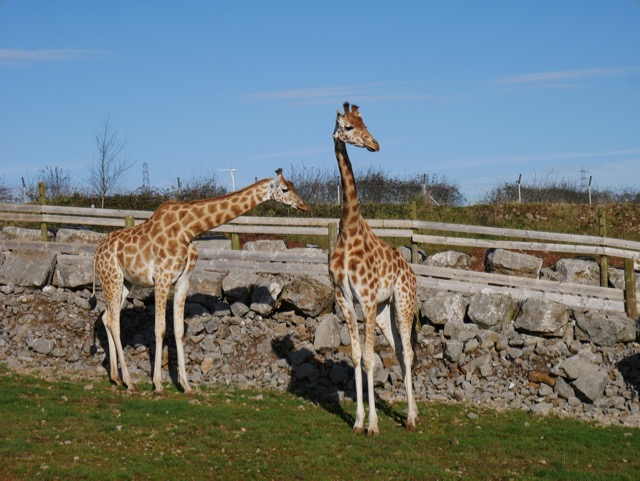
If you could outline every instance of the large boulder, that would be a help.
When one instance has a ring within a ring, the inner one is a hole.
[[[55,268],[57,256],[55,252],[32,250],[14,250],[6,258],[0,267],[0,284],[12,284],[16,286],[31,287],[41,287],[49,283],[52,277]]]
[[[248,242],[243,246],[243,250],[250,251],[275,252],[288,250],[283,240],[255,240],[257,241]]]
[[[280,302],[286,306],[289,306],[307,316],[314,317],[330,312],[332,308],[334,291],[327,277],[323,276],[292,276],[284,288],[280,297]]]
[[[575,310],[574,315],[576,322],[575,335],[576,339],[583,341],[588,341],[598,345],[607,346],[612,346],[620,342],[630,342],[636,340],[637,332],[637,327],[635,322],[622,313],[606,311],[588,310],[590,311]]]
[[[88,286],[93,284],[93,257],[84,255],[74,255],[58,254],[57,259],[57,263],[53,280],[53,284],[59,287],[66,288],[76,288],[82,286]],[[97,278],[95,283],[98,284]]]
[[[106,235],[106,234],[80,228],[60,228],[56,233],[56,242],[67,243],[78,243],[87,244],[85,243],[98,244]]]
[[[340,345],[340,321],[336,315],[330,313],[323,316],[318,319],[319,323],[314,335],[314,348],[316,352],[322,353],[331,352],[337,349]]]
[[[623,269],[610,268],[608,269],[609,283],[614,287],[620,289],[625,289],[625,275]],[[640,275],[634,272],[635,286],[636,292],[640,294]],[[638,295],[637,298],[640,298]]]
[[[518,305],[509,295],[501,293],[491,293],[481,292],[475,294],[471,299],[468,310],[468,315],[471,320],[481,328],[497,331],[501,331],[503,326],[511,322],[517,313]]]
[[[534,278],[539,278],[542,265],[542,259],[536,256],[509,251],[504,249],[490,249],[487,253],[485,263],[486,271],[501,274],[521,277]]]
[[[252,271],[240,270],[233,270],[226,275],[222,282],[222,290],[224,295],[230,304],[234,302],[239,301],[247,305],[250,305],[251,295],[254,287],[258,280],[258,274]]]
[[[454,251],[443,251],[429,256],[424,262],[425,265],[436,267],[444,267],[462,269],[467,269],[470,267],[472,258],[467,254]]]
[[[285,283],[281,276],[273,275],[262,275],[259,278],[254,287],[251,298],[250,309],[264,316],[271,314],[275,309],[278,298],[284,287]]]
[[[569,320],[571,312],[568,307],[553,301],[542,299],[528,299],[523,304],[521,310],[514,323],[515,329],[522,332],[548,337],[560,337],[564,336]]]
[[[557,262],[556,267],[556,271],[560,282],[572,283],[598,286],[600,283],[600,269],[597,263],[592,258],[576,258],[572,259],[562,259]]]
[[[41,229],[32,229],[20,227],[10,226],[6,226],[2,228],[3,238],[11,239],[15,239],[29,241],[41,241]],[[48,232],[47,236],[49,240],[53,240],[54,236],[52,232]]]
[[[427,295],[422,296],[420,303],[420,313],[422,317],[426,317],[433,325],[443,325],[449,322],[463,323],[469,302],[462,294],[458,293],[429,290]]]
[[[207,261],[198,261],[195,266],[190,279],[190,283],[188,295],[204,294],[212,296],[219,299],[222,298],[222,289],[223,279],[228,275],[225,273],[207,270]],[[226,286],[230,287],[231,283],[231,279],[230,283]]]

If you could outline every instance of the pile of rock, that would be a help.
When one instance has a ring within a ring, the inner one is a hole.
[[[472,295],[423,289],[419,293],[421,319],[417,328],[414,385],[418,400],[459,401],[563,415],[572,415],[607,423],[634,425],[640,424],[640,364],[635,322],[620,313],[578,310],[550,301],[530,299],[519,303],[504,294],[479,293]],[[185,349],[189,379],[194,385],[216,385],[261,389],[286,389],[320,401],[351,399],[354,394],[354,376],[346,327],[333,310],[333,295],[327,276],[302,276],[231,272],[209,274],[206,290],[195,289],[187,302]],[[65,376],[106,379],[106,335],[100,319],[101,301],[96,310],[89,310],[89,291],[85,288],[70,289],[51,285],[35,289],[4,281],[0,289],[0,360],[16,371],[35,371],[54,378]],[[154,342],[154,309],[146,291],[130,301],[122,316],[122,338],[133,379],[138,382],[150,382]],[[377,333],[375,379],[378,395],[391,401],[404,398],[401,368],[383,336]],[[447,253],[424,261],[440,265],[452,262],[465,268],[465,254]],[[176,378],[174,345],[169,328],[164,359],[172,378]],[[496,265],[496,259],[520,257],[495,251],[487,264]],[[16,255],[16,250],[0,266],[0,277],[8,260]],[[564,275],[555,268],[554,275]]]

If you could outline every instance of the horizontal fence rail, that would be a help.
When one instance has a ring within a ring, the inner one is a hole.
[[[483,292],[505,292],[516,299],[541,298],[558,301],[573,307],[625,310],[629,317],[637,318],[638,309],[634,278],[634,264],[640,264],[640,242],[597,236],[591,236],[412,220],[372,219],[367,221],[378,236],[386,238],[407,239],[412,244],[412,266],[418,275],[421,286],[467,293]],[[532,252],[550,252],[577,255],[599,256],[603,261],[600,266],[606,270],[606,257],[624,258],[626,284],[624,290],[605,287],[589,286],[479,272],[433,267],[417,264],[417,247],[421,244],[485,249],[498,248]],[[87,208],[39,205],[25,205],[0,203],[0,221],[19,223],[107,227],[120,228],[145,222],[151,215],[151,211]],[[327,274],[327,253],[317,250],[315,254],[310,254],[308,249],[292,249],[283,253],[263,253],[199,248],[200,260],[206,260],[206,270],[249,269],[262,272],[289,273],[302,271],[297,264],[307,273]],[[241,216],[211,231],[215,233],[231,235],[233,246],[239,245],[235,236],[240,234],[293,235],[328,237],[330,247],[340,219],[295,217],[287,218]],[[28,242],[0,238],[0,247],[9,250],[20,248],[52,249],[59,253],[92,255],[96,245],[49,242]],[[46,235],[46,227],[40,230]]]

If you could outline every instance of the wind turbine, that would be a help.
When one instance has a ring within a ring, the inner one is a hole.
[[[231,177],[232,187],[232,192],[235,192],[235,175],[236,169],[232,166],[231,168],[225,169],[220,169],[220,171],[222,171],[229,172]]]

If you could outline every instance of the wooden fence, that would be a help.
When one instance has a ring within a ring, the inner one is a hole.
[[[507,293],[516,299],[541,298],[557,301],[573,307],[594,308],[625,311],[630,318],[637,319],[638,313],[635,285],[634,263],[640,263],[640,242],[629,241],[601,236],[590,236],[442,223],[414,220],[390,220],[370,219],[369,223],[379,237],[406,239],[412,250],[412,266],[419,277],[419,284],[426,287],[469,293],[482,291]],[[579,255],[595,256],[600,260],[601,274],[601,286],[590,286],[480,272],[440,268],[417,264],[418,248],[422,243],[447,247],[498,248],[522,251],[564,253],[572,256]],[[123,227],[144,222],[153,212],[147,211],[65,207],[56,206],[4,204],[0,203],[0,221],[42,224],[41,232],[46,235],[48,224],[114,227]],[[306,272],[327,272],[327,256],[323,254],[311,254],[295,250],[289,253],[257,253],[226,251],[222,257],[220,251],[199,248],[200,259],[207,259],[212,269],[238,269],[247,268],[267,272],[292,272],[292,264],[301,263]],[[329,250],[334,244],[337,233],[338,219],[322,218],[283,218],[241,216],[211,232],[230,234],[233,244],[237,249],[239,233],[328,237]],[[624,259],[625,289],[617,289],[608,287],[608,257]],[[78,246],[39,242],[29,244],[34,248],[49,248],[72,253],[91,253],[95,246]],[[14,241],[0,240],[0,247],[7,249],[16,248]]]

